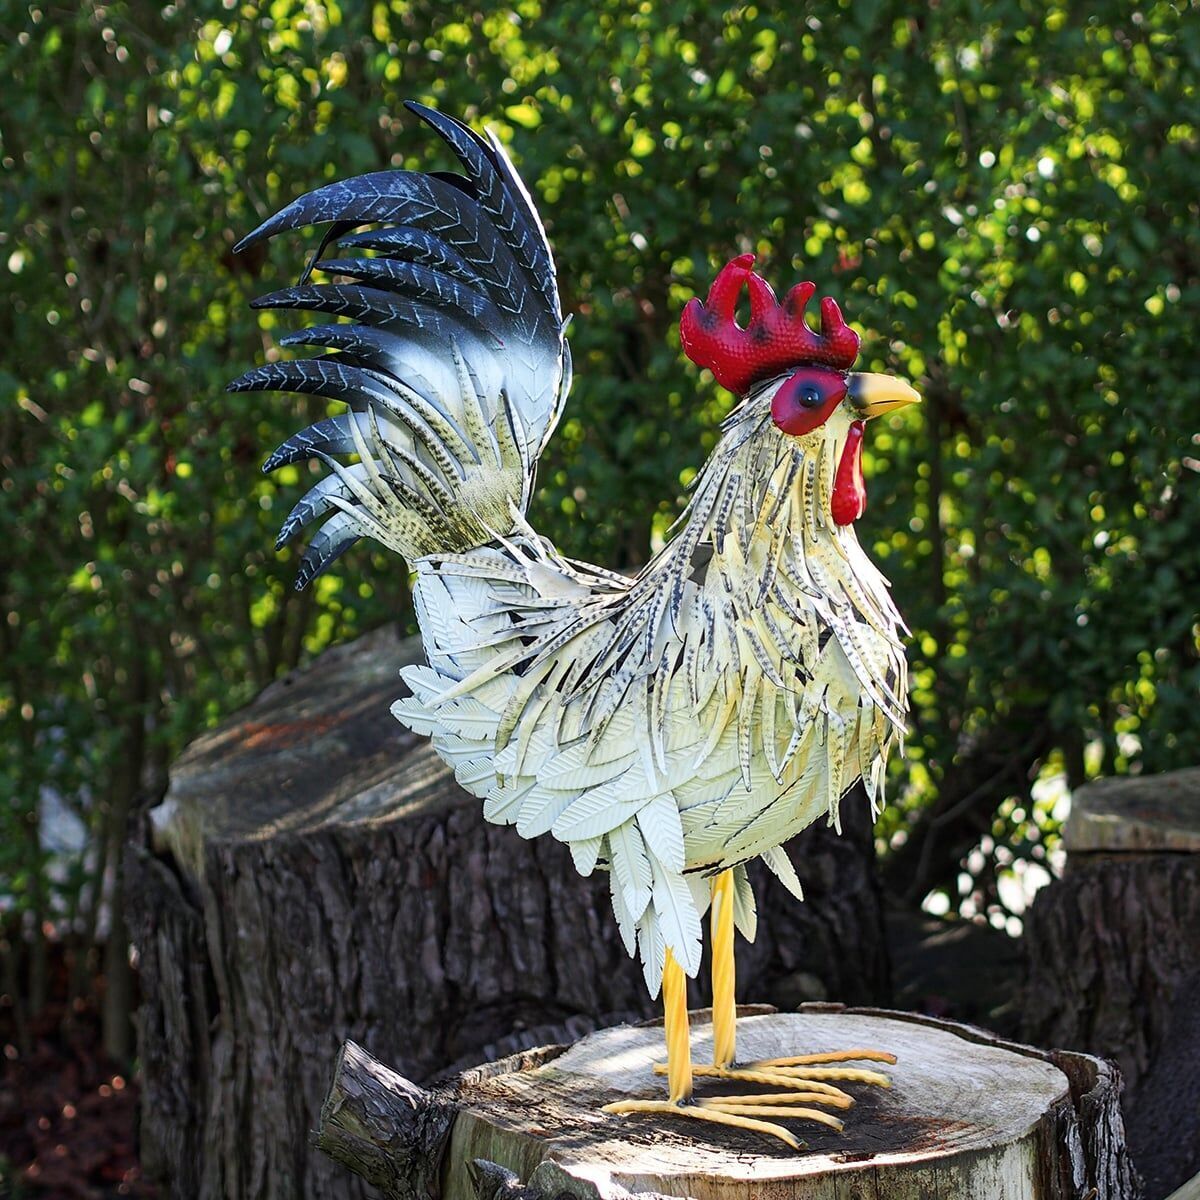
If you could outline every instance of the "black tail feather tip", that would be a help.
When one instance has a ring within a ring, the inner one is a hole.
[[[241,254],[266,236],[263,231],[267,222],[265,222],[242,238],[233,246],[233,254]]]

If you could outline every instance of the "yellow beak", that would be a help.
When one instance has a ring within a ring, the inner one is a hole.
[[[858,416],[871,419],[882,414],[920,401],[920,396],[910,384],[903,380],[881,373],[850,373],[847,378],[847,395]]]

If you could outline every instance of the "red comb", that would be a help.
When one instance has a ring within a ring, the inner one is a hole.
[[[744,254],[728,262],[714,279],[705,303],[694,297],[681,313],[680,328],[683,349],[692,361],[711,370],[718,383],[734,393],[745,395],[753,383],[803,363],[820,364],[843,370],[849,369],[857,356],[860,338],[845,322],[836,301],[828,297],[821,300],[821,334],[810,329],[805,320],[805,308],[816,290],[815,284],[805,281],[793,287],[780,305],[769,283],[753,272],[754,254]],[[751,317],[745,330],[736,323],[735,310],[743,285],[749,288]]]

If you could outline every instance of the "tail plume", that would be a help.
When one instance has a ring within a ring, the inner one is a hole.
[[[320,248],[296,285],[260,298],[254,307],[311,310],[345,320],[305,328],[282,339],[282,346],[315,346],[327,351],[319,357],[261,365],[230,384],[228,390],[312,393],[347,404],[348,412],[319,421],[286,440],[265,462],[264,471],[315,457],[331,471],[292,509],[280,532],[278,545],[290,543],[308,523],[323,519],[302,559],[296,587],[303,587],[364,534],[412,560],[430,553],[465,551],[511,531],[528,506],[538,456],[555,425],[570,385],[570,364],[551,253],[540,220],[512,164],[494,135],[485,140],[457,121],[411,101],[407,106],[439,134],[457,156],[466,174],[393,171],[368,174],[322,187],[287,206],[238,244],[238,251],[280,233],[318,224],[330,225]],[[360,252],[322,258],[329,245]],[[315,269],[328,281],[309,282]]]

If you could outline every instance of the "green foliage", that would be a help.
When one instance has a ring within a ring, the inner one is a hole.
[[[486,11],[440,0],[344,5],[278,0],[266,6],[202,0],[180,5],[9,9],[1,21],[4,316],[0,448],[3,629],[0,886],[42,921],[52,910],[36,819],[45,788],[63,795],[90,828],[94,851],[61,888],[60,909],[116,857],[127,811],[185,741],[302,657],[392,616],[411,621],[400,564],[358,548],[303,597],[289,590],[295,560],[270,546],[306,470],[259,476],[260,457],[323,406],[309,399],[224,395],[223,383],[271,352],[276,317],[248,311],[248,298],[294,278],[303,259],[296,241],[238,260],[231,244],[274,208],[324,180],[390,165],[451,167],[400,108],[409,96],[496,128],[509,143],[550,227],[572,331],[578,381],[542,474],[534,520],[571,555],[633,566],[681,508],[686,483],[713,443],[729,398],[681,358],[675,324],[682,305],[734,253],[752,249],[779,287],[805,276],[835,295],[866,337],[862,365],[912,377],[927,403],[872,430],[864,541],[882,561],[913,628],[915,728],[887,835],[898,843],[967,801],[969,833],[1011,838],[1035,774],[1167,769],[1196,759],[1199,411],[1192,334],[1196,299],[1200,26],[1167,3],[1095,3],[1087,17],[1029,0],[951,0],[927,11],[881,2],[780,7],[609,0],[530,0]],[[921,886],[953,880],[963,845],[940,845]]]

